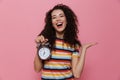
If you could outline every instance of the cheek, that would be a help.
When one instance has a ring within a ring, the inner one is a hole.
[[[68,19],[64,18],[64,21],[67,25],[67,20]]]
[[[55,21],[52,21],[52,24],[53,28],[56,28],[56,24]]]
[[[53,19],[52,21],[52,25],[55,25],[55,21]]]

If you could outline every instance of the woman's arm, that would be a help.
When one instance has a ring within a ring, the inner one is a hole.
[[[36,54],[34,60],[34,69],[36,72],[40,72],[40,71],[42,67],[42,61],[39,57],[38,54]]]
[[[79,58],[77,57],[72,57],[72,71],[75,78],[76,78],[76,68]]]
[[[83,69],[85,61],[86,52],[87,48],[91,47],[92,46],[98,44],[96,43],[90,43],[82,45],[81,51],[80,58],[76,57],[73,57],[72,61],[73,73],[75,77],[75,78],[79,78],[81,76]]]
[[[42,65],[42,61],[39,57],[38,54],[36,54],[34,60],[34,69],[36,72],[40,72],[41,69],[43,64]],[[45,39],[43,35],[39,35],[41,36],[37,36],[37,39],[36,37],[35,42],[38,44],[39,43],[43,44],[47,42],[48,40],[49,39]],[[37,52],[37,51],[36,50],[36,52]]]
[[[86,49],[81,49],[81,53],[80,58],[76,58],[74,57],[72,61],[73,63],[73,73],[75,77],[75,78],[79,78],[81,76],[83,69],[85,61]]]

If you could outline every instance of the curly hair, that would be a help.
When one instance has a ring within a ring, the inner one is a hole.
[[[77,33],[79,32],[78,27],[77,28],[78,22],[77,17],[73,11],[67,6],[62,4],[58,4],[56,5],[46,13],[45,21],[45,25],[43,30],[42,31],[39,35],[42,35],[49,40],[49,44],[50,43],[53,49],[55,42],[56,35],[54,27],[53,29],[52,20],[51,13],[55,10],[59,9],[63,11],[66,17],[67,23],[65,30],[64,36],[63,37],[65,41],[66,42],[70,44],[71,46],[75,46],[76,44],[77,43],[80,47],[81,45],[81,44],[79,40],[78,39]]]

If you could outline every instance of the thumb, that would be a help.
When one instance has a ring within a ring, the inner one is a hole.
[[[49,39],[45,39],[45,42],[49,41],[47,40]]]

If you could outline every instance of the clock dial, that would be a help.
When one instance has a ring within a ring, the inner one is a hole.
[[[49,58],[50,54],[50,49],[46,47],[41,47],[43,48],[40,48],[38,53],[41,59],[45,60]]]

